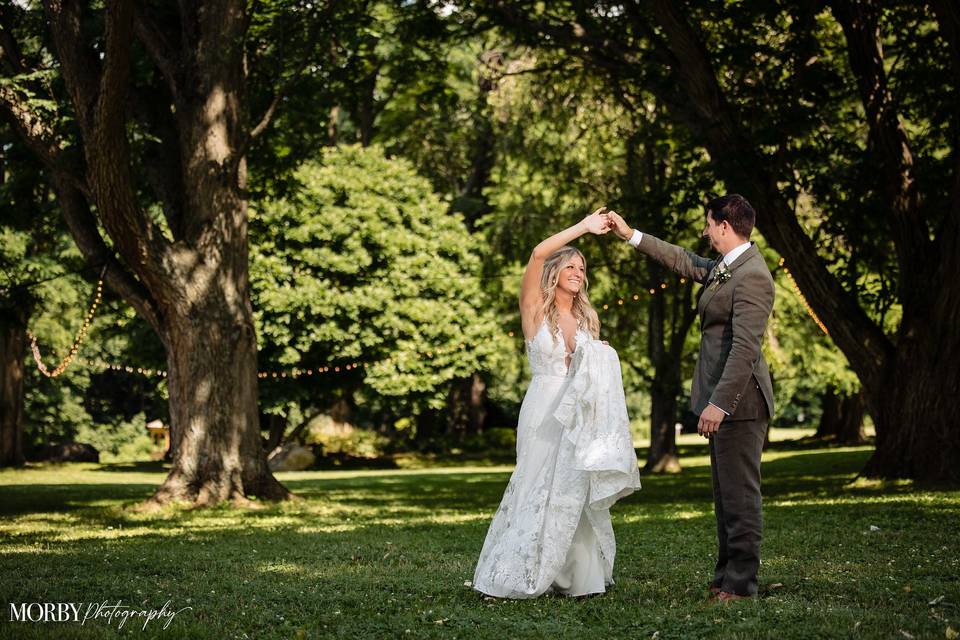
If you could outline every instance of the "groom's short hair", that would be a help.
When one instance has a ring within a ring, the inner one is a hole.
[[[711,215],[715,223],[726,221],[740,237],[749,239],[756,220],[756,213],[747,200],[739,194],[730,194],[712,200],[706,204],[706,213]]]

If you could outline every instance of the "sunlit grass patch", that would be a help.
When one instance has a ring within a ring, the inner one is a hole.
[[[487,600],[468,586],[482,541],[512,467],[473,465],[400,469],[313,471],[280,474],[280,479],[304,499],[248,511],[228,506],[205,510],[172,508],[150,513],[135,508],[165,476],[161,466],[61,465],[0,472],[0,592],[4,602],[121,600],[127,605],[188,607],[165,633],[158,627],[134,632],[144,637],[263,638],[390,637],[481,638],[600,637],[723,638],[893,637],[944,638],[948,628],[960,629],[960,544],[954,534],[960,518],[960,490],[855,479],[870,451],[863,446],[797,450],[779,446],[764,455],[765,534],[760,599],[725,607],[708,604],[705,596],[714,558],[715,535],[708,460],[703,442],[686,444],[682,475],[643,478],[644,489],[613,507],[618,553],[614,585],[606,595],[579,600],[551,597],[523,602]],[[0,637],[100,638],[117,632],[105,623],[12,626],[5,614],[0,620]]]

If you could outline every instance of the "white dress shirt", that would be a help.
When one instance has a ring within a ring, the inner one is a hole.
[[[751,243],[748,241],[736,247],[723,256],[723,260],[727,267],[731,266],[734,261],[747,250],[751,247]]]

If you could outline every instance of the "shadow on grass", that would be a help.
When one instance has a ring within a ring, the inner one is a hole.
[[[758,601],[725,608],[710,607],[703,598],[715,550],[709,466],[690,467],[680,476],[646,476],[643,489],[612,509],[618,548],[614,587],[607,595],[582,601],[550,597],[530,602],[488,601],[463,583],[470,580],[490,520],[510,474],[502,471],[408,471],[386,474],[322,474],[286,480],[285,484],[307,500],[251,510],[229,508],[141,514],[123,508],[150,495],[152,484],[113,482],[0,486],[0,576],[0,600],[82,602],[110,598],[157,608],[169,599],[174,607],[191,606],[163,636],[158,625],[137,637],[396,637],[411,628],[412,637],[649,637],[661,629],[671,637],[832,637],[860,622],[861,637],[890,637],[889,629],[907,629],[917,637],[942,637],[943,629],[930,617],[931,601],[960,602],[957,575],[960,544],[948,533],[960,514],[960,496],[942,499],[907,487],[850,486],[870,451],[828,450],[791,452],[764,463],[765,525],[763,581],[763,596]],[[72,628],[24,629],[25,637],[101,637],[107,626],[91,624],[79,631]]]
[[[90,600],[107,596],[161,603],[173,592],[178,600],[191,597],[196,610],[216,619],[215,610],[235,611],[242,600],[252,616],[263,616],[263,624],[277,624],[271,608],[295,607],[302,620],[334,620],[334,612],[373,607],[396,612],[390,598],[435,598],[451,606],[479,611],[488,607],[477,594],[461,586],[470,578],[488,524],[487,511],[498,501],[502,483],[492,479],[471,487],[476,497],[468,501],[441,499],[428,481],[419,498],[415,491],[425,485],[414,476],[407,482],[388,484],[369,478],[333,481],[331,490],[355,512],[344,531],[341,516],[277,507],[250,512],[230,509],[174,513],[161,520],[137,521],[107,510],[91,510],[66,523],[52,519],[45,523],[53,530],[89,529],[87,535],[50,544],[41,533],[20,533],[15,539],[18,545],[41,543],[41,548],[0,553],[0,570],[11,579],[0,590],[5,600]],[[938,509],[928,510],[922,527],[916,523],[917,501],[887,504],[805,504],[801,509],[785,506],[767,507],[766,580],[788,583],[787,592],[822,597],[861,589],[819,576],[820,571],[869,573],[878,580],[888,580],[896,554],[923,545],[933,554],[940,544],[931,546],[935,532],[951,525],[957,513]],[[702,499],[692,506],[704,509],[689,517],[662,508],[652,513],[644,499],[628,500],[614,509],[618,542],[617,579],[613,601],[637,603],[651,598],[664,607],[671,600],[700,605],[699,591],[714,551],[713,517]],[[367,506],[379,508],[385,503],[419,507],[399,514],[400,524],[387,526],[362,516]],[[476,518],[460,523],[428,521],[425,516],[442,511],[461,511]],[[140,530],[118,539],[106,532],[107,525]],[[323,597],[304,597],[313,587],[321,590]],[[856,569],[844,568],[839,561],[857,561]],[[882,527],[878,534],[868,533],[871,523]],[[365,497],[370,493],[381,493],[383,500]],[[103,485],[89,485],[97,493]]]
[[[345,510],[356,509],[366,513],[428,514],[440,511],[455,512],[494,512],[511,474],[504,471],[477,471],[461,472],[445,469],[441,472],[424,469],[403,471],[396,474],[347,477],[285,478],[282,483],[306,501],[323,502],[328,508]],[[906,494],[917,490],[908,483],[876,485],[851,484],[871,452],[864,450],[829,450],[801,451],[763,463],[763,496],[768,502],[809,498]],[[112,500],[128,507],[149,497],[157,485],[146,483],[103,482],[99,483],[0,485],[0,515],[13,516],[34,513],[72,511]],[[701,465],[688,468],[678,475],[647,475],[642,478],[643,489],[626,500],[630,504],[653,506],[692,504],[705,508],[711,504],[710,466]],[[264,510],[250,510],[250,518],[269,517],[273,508],[268,504]],[[162,471],[162,468],[141,466],[140,471]]]
[[[151,460],[147,461],[138,461],[126,462],[106,463],[102,464],[93,471],[112,472],[158,472],[167,473],[170,468],[170,463],[163,460]]]

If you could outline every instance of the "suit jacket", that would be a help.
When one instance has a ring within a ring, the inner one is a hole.
[[[702,334],[700,348],[691,391],[691,408],[698,416],[710,402],[729,414],[727,420],[749,420],[761,417],[764,402],[769,416],[773,415],[774,408],[773,391],[769,371],[761,350],[761,342],[774,301],[774,286],[772,277],[755,243],[727,268],[731,276],[724,282],[718,281],[714,272],[723,259],[708,259],[644,233],[638,249],[680,275],[706,285],[697,303]]]

